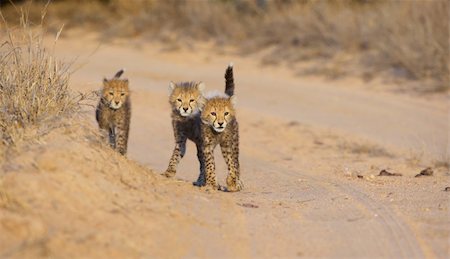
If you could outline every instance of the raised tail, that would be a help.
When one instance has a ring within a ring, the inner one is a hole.
[[[227,94],[229,96],[233,96],[234,94],[234,90],[235,86],[234,84],[233,67],[233,63],[230,63],[227,68],[225,74],[225,94]]]
[[[124,73],[124,69],[120,69],[114,76],[113,78],[115,79],[119,79],[122,74]]]

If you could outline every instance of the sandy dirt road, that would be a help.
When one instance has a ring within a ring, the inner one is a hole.
[[[448,253],[449,222],[448,213],[448,194],[442,190],[450,184],[448,169],[436,168],[432,178],[413,178],[416,173],[430,164],[423,162],[409,163],[405,158],[413,154],[422,154],[427,158],[444,158],[448,150],[448,104],[444,101],[430,103],[425,100],[349,86],[345,81],[329,82],[315,78],[300,78],[284,68],[261,67],[255,58],[224,54],[214,54],[209,47],[189,50],[164,51],[164,46],[153,44],[98,44],[93,39],[75,40],[69,38],[59,40],[57,54],[69,61],[76,58],[75,65],[83,65],[72,75],[72,87],[82,91],[99,89],[102,76],[110,77],[123,66],[131,83],[133,111],[129,149],[129,158],[158,172],[164,171],[173,148],[173,139],[167,97],[168,81],[201,80],[205,82],[208,90],[222,90],[224,86],[223,72],[230,60],[235,64],[236,92],[238,96],[238,117],[241,127],[241,160],[245,190],[238,193],[207,193],[189,185],[196,178],[198,169],[194,145],[188,144],[187,155],[182,161],[172,187],[187,191],[166,194],[173,198],[175,204],[198,221],[190,227],[188,222],[178,229],[170,228],[172,240],[160,239],[162,250],[169,242],[179,249],[156,255],[180,257],[220,257],[224,258],[249,257],[382,257],[399,258],[446,257]],[[226,172],[222,158],[216,158],[219,183],[224,183]],[[386,168],[402,173],[402,177],[376,177],[379,171]]]

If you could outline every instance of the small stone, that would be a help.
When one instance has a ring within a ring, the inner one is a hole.
[[[293,127],[298,126],[301,124],[297,121],[291,121],[287,123],[288,128],[289,127]]]
[[[348,169],[350,168],[345,167],[343,171],[344,171],[344,175],[347,176],[351,177],[352,176],[352,172]]]
[[[418,174],[414,177],[428,176],[432,176],[433,175],[433,171],[432,168],[428,167],[429,168],[424,169]]]
[[[254,204],[248,203],[237,203],[237,205],[247,208],[259,208],[259,206]]]
[[[402,174],[397,173],[393,173],[386,171],[388,170],[382,169],[384,170],[381,170],[378,176],[402,176]]]
[[[314,140],[314,144],[319,145],[323,145],[324,143],[322,141],[318,140]]]

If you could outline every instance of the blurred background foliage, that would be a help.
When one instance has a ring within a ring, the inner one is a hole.
[[[8,23],[15,23],[20,9],[28,10],[30,21],[40,23],[44,9],[46,14],[45,24],[49,30],[58,30],[64,23],[66,28],[79,28],[99,32],[104,39],[115,37],[141,37],[145,39],[181,44],[185,42],[213,41],[219,46],[227,45],[235,47],[241,53],[252,53],[267,49],[271,50],[263,57],[263,62],[270,64],[291,64],[302,61],[321,60],[324,65],[315,72],[324,73],[336,77],[349,72],[348,64],[342,60],[352,59],[360,68],[358,73],[367,79],[382,72],[406,79],[426,82],[414,90],[423,91],[445,91],[449,89],[449,0],[415,0],[407,1],[385,0],[212,0],[76,0],[53,0],[46,9],[48,1],[2,1],[1,12]]]

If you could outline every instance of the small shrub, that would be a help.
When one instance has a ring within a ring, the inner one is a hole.
[[[59,61],[52,52],[45,48],[43,41],[44,34],[42,28],[30,27],[26,14],[22,12],[21,26],[10,28],[4,20],[1,27],[2,33],[0,53],[0,145],[11,145],[22,139],[25,130],[35,126],[39,126],[63,115],[73,112],[79,108],[78,99],[69,88],[68,84],[70,73],[70,64]]]
[[[385,148],[372,143],[364,142],[341,142],[343,143],[339,143],[338,148],[344,150],[345,150],[354,154],[363,154],[374,157],[393,157],[394,155],[387,151]]]

